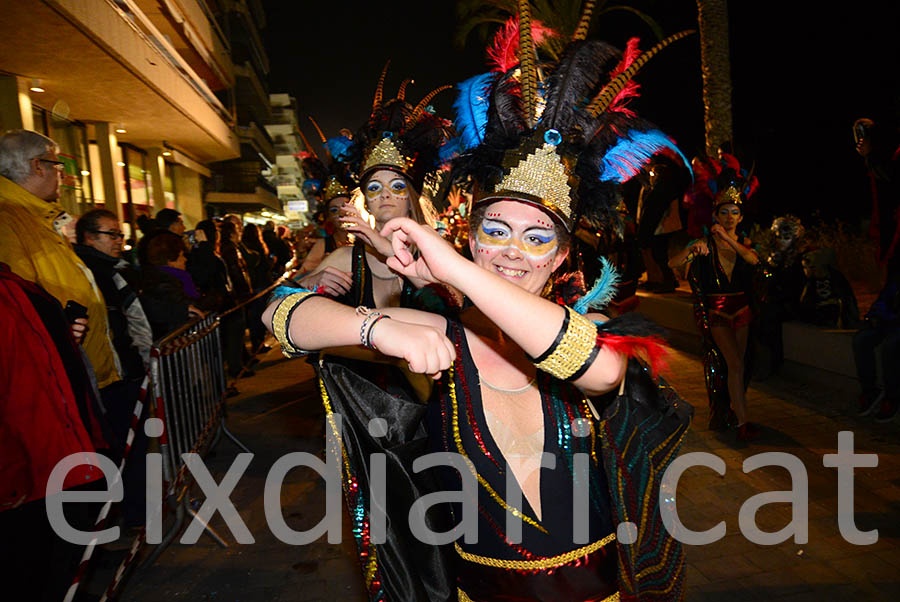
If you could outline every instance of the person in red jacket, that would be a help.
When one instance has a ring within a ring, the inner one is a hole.
[[[72,454],[82,454],[87,462],[101,449],[107,449],[89,379],[75,338],[83,335],[83,327],[72,328],[57,300],[36,284],[13,274],[6,264],[0,263],[0,385],[0,524],[2,556],[6,559],[0,565],[2,583],[18,583],[29,588],[31,600],[61,600],[77,571],[82,549],[61,539],[50,526],[45,505],[48,478],[59,461]],[[69,471],[63,483],[63,489],[96,489],[105,487],[102,470],[95,466],[83,463]],[[69,503],[64,506],[67,521],[74,529],[90,530],[98,509],[94,504]]]

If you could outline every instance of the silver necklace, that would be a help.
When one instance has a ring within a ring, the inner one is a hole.
[[[480,375],[479,374],[480,383],[484,385],[489,389],[498,392],[513,395],[525,393],[527,391],[532,388],[535,382],[535,377],[531,378],[527,384],[519,388],[505,388],[494,385],[489,382]]]

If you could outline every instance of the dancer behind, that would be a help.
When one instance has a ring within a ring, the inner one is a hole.
[[[329,183],[333,186],[326,186],[324,198],[326,237],[316,240],[300,267],[300,274],[306,274],[315,271],[323,259],[338,248],[352,245],[354,240],[340,219],[344,205],[350,201],[350,194],[348,188],[340,184],[336,178]]]
[[[408,303],[414,290],[414,286],[389,270],[384,260],[391,254],[390,242],[378,233],[391,218],[409,216],[421,223],[425,223],[420,197],[427,173],[437,167],[439,148],[446,141],[448,124],[425,109],[435,94],[451,86],[441,87],[429,93],[414,107],[405,100],[406,89],[411,80],[404,81],[394,99],[383,103],[383,87],[388,65],[384,66],[375,95],[372,112],[367,122],[353,140],[353,147],[347,150],[347,156],[356,153],[361,161],[359,184],[364,195],[367,210],[375,219],[374,231],[350,203],[345,205],[342,221],[348,231],[357,235],[354,245],[337,249],[321,262],[314,273],[301,280],[300,285],[309,289],[323,288],[330,295],[339,297],[348,304],[381,307],[404,305]]]
[[[753,269],[760,261],[749,240],[738,235],[737,228],[743,219],[746,180],[727,168],[723,173],[724,179],[730,183],[719,191],[713,210],[714,222],[707,237],[689,245],[670,260],[669,265],[674,267],[690,261],[688,274],[695,301],[695,315],[707,348],[704,359],[707,388],[710,400],[710,429],[723,429],[730,420],[729,406],[736,416],[739,440],[750,440],[758,434],[758,428],[749,422],[745,397],[748,373],[745,373],[745,360],[750,324],[752,317]],[[726,373],[727,385],[723,386],[722,379]]]
[[[341,130],[340,135],[327,139],[314,119],[309,117],[319,135],[327,156],[324,161],[316,154],[314,148],[299,129],[298,130],[310,155],[303,159],[302,166],[306,179],[304,183],[304,193],[320,207],[324,207],[326,237],[316,240],[306,256],[300,268],[300,275],[307,275],[316,269],[325,257],[338,248],[354,244],[353,238],[342,225],[340,218],[343,205],[351,200],[351,190],[357,186],[356,180],[351,174],[350,163],[354,143],[352,133],[345,129]]]
[[[458,591],[446,591],[448,565],[431,555],[429,567],[397,545],[395,532],[381,548],[371,542],[368,521],[360,522],[368,589],[372,599],[409,600],[616,600],[620,592],[644,600],[677,600],[683,598],[683,553],[661,526],[658,480],[683,438],[691,410],[662,383],[654,383],[643,365],[632,359],[624,382],[627,351],[659,352],[654,341],[641,338],[635,315],[597,325],[603,316],[583,316],[588,298],[569,308],[540,297],[553,272],[566,258],[575,214],[603,220],[614,216],[615,185],[641,168],[619,158],[634,158],[639,147],[646,157],[672,142],[611,102],[629,79],[606,86],[621,56],[605,43],[576,41],[550,76],[542,121],[536,125],[533,49],[525,38],[522,63],[490,79],[490,105],[503,108],[476,127],[485,132],[483,143],[463,154],[454,165],[456,176],[473,181],[475,200],[469,228],[473,263],[458,255],[436,232],[408,218],[391,219],[380,232],[391,239],[393,256],[385,264],[406,277],[455,287],[473,304],[454,318],[403,308],[354,310],[310,291],[294,292],[271,304],[264,316],[287,353],[361,344],[408,363],[410,369],[437,378],[426,418],[429,449],[464,455],[477,483],[477,542],[458,540],[452,578]],[[342,372],[322,381],[325,399],[349,395],[376,418],[384,398]],[[392,529],[403,529],[408,510],[389,496],[409,485],[389,464],[388,510]],[[419,416],[391,415],[388,433],[375,434],[391,443],[416,430]],[[367,509],[353,503],[368,484],[348,466],[345,470],[345,490],[353,513]],[[614,525],[627,520],[639,521],[637,541],[618,547]],[[459,490],[460,474],[448,469],[442,489]],[[506,532],[509,514],[520,520],[521,538]],[[613,291],[603,286],[586,297],[609,299]],[[389,462],[408,450],[409,440],[401,440]],[[626,136],[595,136],[615,125]],[[545,451],[556,460],[548,468],[539,467]],[[584,514],[574,515],[576,500],[585,501]],[[581,102],[596,95],[598,99],[587,108]],[[522,15],[523,30],[531,29],[526,14]],[[588,460],[582,473],[575,458]],[[408,504],[417,496],[397,496]],[[462,517],[454,504],[454,524]]]

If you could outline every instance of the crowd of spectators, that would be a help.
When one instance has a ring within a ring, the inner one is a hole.
[[[265,332],[260,323],[261,303],[243,304],[275,282],[293,262],[294,253],[285,229],[243,223],[239,215],[203,220],[188,232],[181,212],[168,207],[138,220],[141,236],[128,239],[116,213],[97,208],[71,217],[58,202],[63,166],[55,141],[33,131],[19,130],[0,136],[0,333],[6,342],[0,363],[0,522],[7,542],[15,542],[17,553],[4,567],[4,574],[37,589],[36,599],[62,599],[78,568],[81,550],[60,538],[51,527],[44,505],[50,471],[69,454],[103,454],[118,464],[126,450],[129,429],[135,426],[123,479],[124,497],[112,516],[123,529],[122,542],[143,525],[145,514],[145,454],[149,445],[141,423],[148,414],[146,406],[136,426],[132,422],[138,396],[148,370],[152,343],[211,311],[222,313],[223,344],[227,372],[233,378],[248,371],[255,352],[262,348]],[[98,467],[87,464],[70,471],[63,484],[64,489],[103,489],[105,480]],[[100,506],[72,503],[66,513],[72,527],[88,530]],[[51,561],[58,570],[43,574],[41,560]],[[251,348],[247,348],[245,335],[249,328]],[[74,230],[74,244],[66,237]]]

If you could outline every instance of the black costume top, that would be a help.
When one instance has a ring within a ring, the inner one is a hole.
[[[477,544],[458,540],[457,586],[473,600],[601,600],[618,592],[616,550],[612,508],[601,453],[599,437],[590,408],[578,388],[539,371],[536,381],[544,414],[543,451],[555,457],[555,468],[539,468],[542,512],[540,521],[517,485],[486,422],[477,368],[473,362],[462,324],[454,321],[448,323],[447,335],[457,348],[457,361],[438,386],[438,393],[429,405],[427,423],[431,450],[458,453],[469,459],[477,472],[478,490]],[[522,543],[508,543],[506,521],[509,512],[522,519]],[[578,531],[578,544],[574,540],[573,502],[577,496],[585,502],[585,513],[580,519],[588,527]],[[460,491],[459,473],[449,468],[443,471],[442,488],[448,491]],[[460,504],[453,504],[453,523],[458,524],[462,517]],[[580,471],[575,470],[578,454],[585,463]],[[507,491],[507,478],[515,491]],[[519,498],[520,503],[506,501]]]

